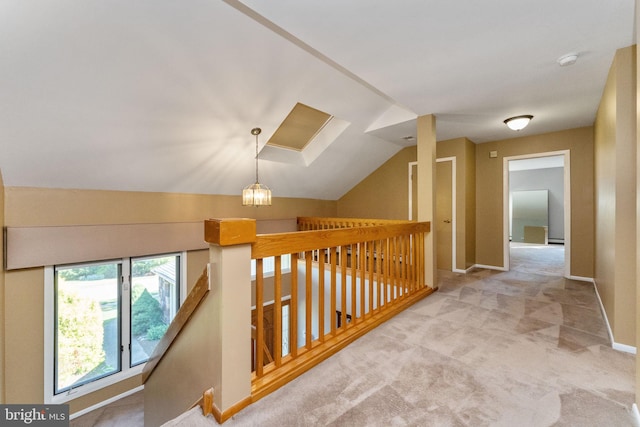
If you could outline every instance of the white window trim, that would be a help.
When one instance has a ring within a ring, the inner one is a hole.
[[[251,263],[251,268],[252,272],[251,276],[251,280],[254,281],[256,280],[256,260],[252,258]],[[266,278],[275,276],[275,268],[273,267],[263,271],[263,277]],[[282,274],[287,274],[291,272],[291,257],[288,253],[288,267],[286,265],[281,271]],[[269,259],[273,259],[276,257],[270,257],[264,258],[265,260]],[[285,257],[287,255],[283,255],[280,257]]]
[[[54,316],[55,288],[54,284],[55,266],[44,266],[44,273],[44,396],[44,404],[62,404],[92,393],[109,386],[141,374],[146,364],[146,362],[129,368],[128,364],[121,367],[121,371],[58,394],[54,394],[54,343],[55,325],[52,320]],[[180,255],[180,304],[182,305],[186,297],[186,262],[187,252],[174,252],[160,255],[170,256],[175,255]],[[129,264],[122,260],[140,259],[142,257],[127,257],[111,261],[122,263],[122,272],[126,285],[130,287],[129,278]],[[123,304],[122,310],[123,322],[125,315],[130,316],[130,304]],[[128,345],[124,345],[124,353],[121,360],[130,361]],[[129,330],[122,331],[124,343],[124,334],[130,334]],[[84,265],[90,263],[78,263]]]

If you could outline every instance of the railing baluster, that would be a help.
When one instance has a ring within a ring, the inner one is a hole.
[[[365,290],[366,282],[365,284],[366,274],[366,242],[362,242],[358,244],[359,260],[361,261],[359,262],[360,294],[360,318],[363,319],[365,318],[365,301],[366,303],[365,294]]]
[[[331,334],[335,336],[336,332],[336,310],[337,278],[337,247],[331,247],[330,250],[331,287],[331,295],[330,310]]]
[[[295,358],[298,354],[298,342],[297,338],[298,334],[298,323],[297,319],[298,315],[298,272],[298,253],[291,253],[291,290],[290,313],[291,328],[290,337],[290,354]]]
[[[375,244],[376,248],[376,276],[377,298],[377,309],[379,312],[382,308],[382,303],[383,301],[382,296],[383,278],[382,267],[382,263],[384,255],[382,241],[378,240]]]
[[[263,259],[257,259],[256,262],[256,341],[255,345],[256,359],[256,374],[259,378],[263,375],[264,355],[264,341],[263,302],[263,287],[264,283],[263,270]]]
[[[275,365],[276,367],[280,367],[282,363],[282,286],[281,256],[275,256],[274,277],[274,345],[273,354]]]
[[[375,241],[367,242],[367,246],[368,252],[367,251],[368,259],[368,280],[369,284],[368,288],[369,294],[369,316],[373,315],[374,303],[374,284],[373,286],[374,278],[374,270],[375,248]]]
[[[346,287],[347,279],[347,247],[342,245],[340,256],[341,278],[341,323],[341,329],[343,332],[346,328],[346,318],[347,304],[346,293],[347,285]]]
[[[325,267],[325,249],[319,249],[318,252],[318,337],[321,343],[325,341],[325,324],[324,326],[325,318],[325,283]]]
[[[312,270],[313,252],[308,250],[305,254],[305,293],[305,346],[309,351],[311,348],[311,344],[313,339],[312,334],[312,308],[313,298],[312,281],[313,277]]]
[[[357,250],[358,246],[356,244],[352,244],[351,247],[351,286],[351,323],[354,324],[358,321],[357,316],[357,296],[356,292],[357,288],[357,265],[358,257]]]

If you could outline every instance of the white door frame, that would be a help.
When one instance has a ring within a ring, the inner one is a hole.
[[[437,163],[444,162],[451,162],[451,214],[452,240],[451,244],[452,250],[452,271],[462,273],[466,271],[457,269],[457,202],[457,197],[456,186],[457,182],[456,178],[457,172],[456,156],[440,158],[435,159]],[[435,227],[432,227],[433,232],[435,232]],[[435,208],[434,210],[434,221],[435,219]]]
[[[570,169],[570,150],[560,150],[558,151],[503,157],[503,228],[504,254],[503,267],[505,271],[509,271],[510,265],[509,219],[509,161],[562,155],[564,156],[564,253],[565,277],[571,278],[571,267],[570,263],[571,257],[571,194]]]

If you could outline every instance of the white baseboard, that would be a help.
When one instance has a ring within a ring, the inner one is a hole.
[[[634,354],[634,356],[637,352],[637,351],[636,347],[618,343],[614,342],[612,344],[612,348],[615,350],[627,353]]]
[[[595,292],[607,330],[607,331],[611,345],[611,347],[615,350],[627,353],[636,354],[637,352],[636,347],[615,342],[613,334],[608,318],[607,314],[598,291],[597,285],[595,279],[589,279],[593,284]]]
[[[595,281],[593,278],[589,277],[576,276],[572,275],[567,275],[566,278],[578,281],[582,281],[592,283],[595,285]],[[596,288],[596,292],[597,294],[597,290]]]
[[[640,413],[638,409],[638,407],[636,403],[635,402],[632,406],[632,415],[635,427],[640,427]]]
[[[592,281],[595,293],[600,307],[601,313],[604,319],[608,334],[610,342],[612,345],[612,348],[614,343],[613,335],[608,318],[607,314],[605,309],[598,291],[597,285],[595,280],[593,279]]]
[[[492,270],[505,271],[509,271],[505,267],[495,266],[479,264],[474,264],[471,268],[479,268]]]
[[[69,415],[69,419],[71,420],[95,410],[128,396],[133,394],[144,389],[144,385],[140,385],[140,386],[103,401],[99,403],[79,411]]]

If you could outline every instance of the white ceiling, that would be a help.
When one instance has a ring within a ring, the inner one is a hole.
[[[1,0],[0,9],[0,168],[6,186],[23,186],[228,194],[237,194],[254,180],[254,139],[249,130],[261,126],[260,144],[264,145],[297,101],[335,116],[346,127],[311,156],[312,161],[287,161],[277,155],[260,161],[260,181],[272,187],[275,196],[337,199],[404,146],[416,144],[403,138],[414,134],[417,115],[435,114],[438,140],[465,136],[477,143],[514,137],[501,121],[510,116],[533,113],[533,121],[519,136],[592,125],[614,50],[634,44],[634,0],[540,0],[535,3],[509,0],[475,1],[419,0],[396,2],[353,0],[345,1],[173,0]],[[576,65],[561,68],[555,60],[569,52],[580,54]]]

